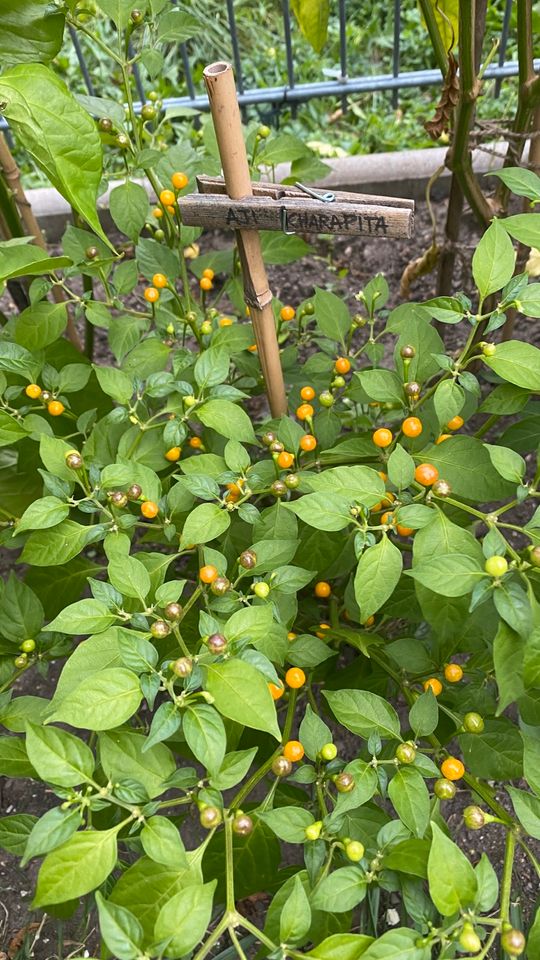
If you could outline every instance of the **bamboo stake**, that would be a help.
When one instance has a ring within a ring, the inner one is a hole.
[[[7,186],[11,191],[23,225],[28,235],[33,236],[37,245],[44,250],[48,250],[40,227],[34,214],[30,203],[27,198],[21,182],[19,169],[13,157],[3,134],[0,133],[0,163]],[[68,338],[77,349],[82,352],[82,345],[68,307],[66,307],[68,316],[67,327]],[[58,303],[66,302],[64,293],[58,286],[53,286],[52,291],[53,299]]]
[[[236,233],[244,281],[245,300],[249,307],[272,416],[277,417],[286,413],[287,401],[272,307],[272,297],[262,256],[259,233],[255,230],[241,230]],[[244,140],[232,66],[224,62],[217,62],[205,67],[203,74],[210,104],[227,192],[231,200],[252,196],[251,179]]]

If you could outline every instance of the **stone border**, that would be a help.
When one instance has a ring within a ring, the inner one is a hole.
[[[446,147],[353,156],[326,160],[332,171],[319,185],[325,188],[422,200],[429,179],[438,167],[444,164],[447,151]],[[72,214],[69,205],[54,188],[35,188],[27,192],[34,211],[49,241],[53,242],[59,239]],[[473,153],[473,168],[478,176],[501,167],[506,151],[506,143],[488,145],[488,151],[476,149]],[[448,194],[450,174],[446,168],[433,187],[432,193],[433,199],[440,199]],[[98,207],[105,227],[112,227],[108,207],[109,193],[116,183],[111,183],[109,190],[98,199]],[[280,181],[290,174],[290,165],[281,164],[276,167],[276,180]],[[153,198],[153,191],[146,181],[140,180]]]

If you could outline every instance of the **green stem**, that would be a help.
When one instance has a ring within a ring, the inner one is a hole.
[[[510,912],[510,903],[512,884],[512,880],[516,840],[516,835],[513,829],[508,829],[507,833],[501,887],[501,892],[500,915],[503,922],[509,922]]]
[[[444,78],[448,68],[448,57],[435,16],[433,3],[428,0],[419,0],[419,2],[433,48],[438,65]]]
[[[204,959],[221,936],[229,926],[229,918],[227,914],[225,914],[213,932],[193,958],[193,960],[204,960]]]
[[[274,952],[278,949],[278,945],[265,935],[262,931],[243,916],[239,916],[238,919],[240,925],[246,930],[251,933],[265,946]],[[193,959],[195,960],[202,960],[198,956]]]
[[[233,819],[230,815],[225,818],[225,843],[226,865],[226,907],[227,913],[232,914],[235,910],[234,881],[234,860],[233,837]]]

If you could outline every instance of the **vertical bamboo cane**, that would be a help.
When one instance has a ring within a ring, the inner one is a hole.
[[[33,212],[31,205],[26,196],[20,177],[20,172],[10,150],[4,135],[0,133],[0,167],[3,171],[6,183],[11,190],[23,225],[28,235],[34,237],[36,245],[46,251],[47,247],[40,227]],[[66,306],[67,316],[67,336],[77,350],[82,351],[82,344],[78,334],[68,306]],[[58,304],[66,301],[65,293],[59,287],[55,286],[51,289],[53,298]]]
[[[262,256],[259,233],[255,230],[239,230],[236,235],[242,267],[246,303],[249,307],[272,415],[281,416],[287,411],[287,401],[272,307],[272,297]],[[212,113],[227,192],[233,200],[252,195],[251,181],[232,66],[224,62],[217,62],[206,67],[203,73]]]

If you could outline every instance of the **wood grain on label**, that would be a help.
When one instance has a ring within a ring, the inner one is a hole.
[[[283,210],[286,210],[286,230],[301,233],[359,235],[369,238],[410,238],[413,232],[414,214],[412,208],[375,204],[339,202],[326,203],[308,198],[286,196],[280,199],[260,195],[233,201],[227,196],[194,194],[179,198],[179,208],[182,220],[186,225],[241,230],[263,230],[278,231],[283,229]]]

